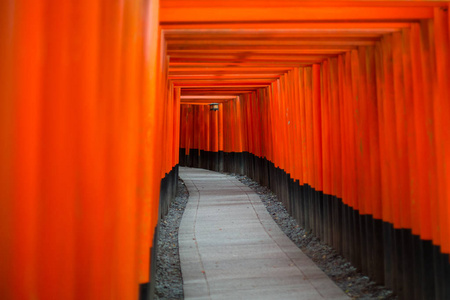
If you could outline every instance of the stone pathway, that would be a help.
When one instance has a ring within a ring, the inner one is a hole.
[[[259,196],[248,187],[239,182],[236,178],[208,170],[180,167],[180,175],[189,190],[190,197],[180,225],[179,234],[179,247],[185,299],[303,299],[307,300],[324,299],[349,299],[339,287],[330,279],[279,229],[261,202]]]

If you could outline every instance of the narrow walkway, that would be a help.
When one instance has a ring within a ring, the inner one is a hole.
[[[301,252],[279,228],[268,213],[257,194],[233,177],[207,170],[181,167],[180,176],[185,182],[190,194],[189,200],[181,222],[179,233],[180,258],[183,278],[185,299],[303,299],[307,300],[324,299],[349,299],[306,255]]]

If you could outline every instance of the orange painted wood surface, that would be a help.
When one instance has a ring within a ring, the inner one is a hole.
[[[98,1],[17,0],[0,2],[0,234],[0,299],[137,299],[140,284],[149,282],[150,252],[159,216],[160,181],[179,163],[179,149],[233,153],[248,152],[270,161],[301,184],[342,199],[343,203],[361,213],[391,224],[394,228],[411,230],[413,234],[440,247],[442,253],[450,254],[450,119],[449,78],[450,24],[447,1],[307,1],[127,0],[118,2]],[[210,111],[209,103],[219,103],[219,111]]]
[[[0,161],[2,165],[0,195],[2,210],[1,231],[1,276],[0,299],[138,299],[139,284],[149,281],[150,249],[158,219],[158,204],[161,168],[162,140],[162,118],[154,118],[166,104],[156,101],[157,77],[162,77],[157,59],[159,50],[158,1],[125,1],[118,3],[99,1],[3,1],[1,5],[1,99],[0,103],[2,148]]]
[[[360,212],[393,224],[394,228],[410,229],[421,237],[447,249],[448,216],[447,186],[445,179],[447,127],[444,120],[448,93],[444,83],[447,79],[449,24],[446,2],[354,2],[351,9],[343,2],[267,2],[267,9],[254,2],[211,2],[207,7],[203,1],[183,3],[168,0],[163,3],[160,15],[168,45],[168,54],[173,53],[168,77],[187,95],[232,95],[240,98],[223,102],[224,152],[250,152],[271,161],[301,183],[342,199],[344,203]],[[353,9],[358,12],[353,20],[345,14]],[[212,19],[216,10],[221,10],[220,17]],[[284,14],[270,13],[275,7]],[[300,13],[295,10],[299,7],[306,9]],[[257,102],[253,97],[259,95]]]

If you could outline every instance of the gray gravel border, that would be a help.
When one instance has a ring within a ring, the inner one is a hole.
[[[178,236],[178,232],[182,217],[189,198],[189,193],[183,181],[179,177],[178,182],[177,193],[175,198],[170,205],[168,213],[160,223],[157,258],[156,284],[154,299],[184,299],[183,285],[179,255]]]

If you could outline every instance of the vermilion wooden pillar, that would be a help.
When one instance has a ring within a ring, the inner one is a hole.
[[[2,61],[0,74],[2,79],[1,104],[2,124],[1,128],[2,152],[0,161],[6,168],[1,174],[1,204],[7,214],[1,219],[2,299],[110,299],[114,297],[122,299],[137,299],[140,285],[149,281],[149,261],[151,242],[156,224],[160,178],[159,149],[152,146],[161,134],[161,120],[153,117],[165,103],[156,101],[156,77],[160,75],[157,65],[158,27],[158,1],[127,1],[115,4],[98,1],[67,1],[63,3],[50,1],[16,1],[13,6],[2,2],[1,44]]]

